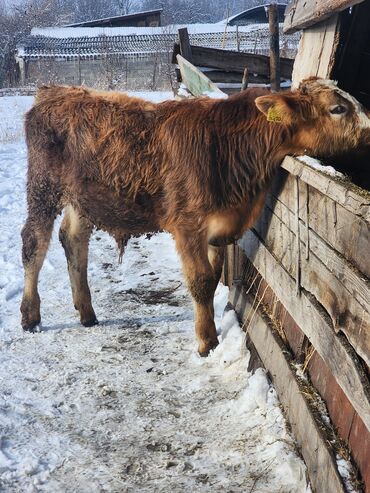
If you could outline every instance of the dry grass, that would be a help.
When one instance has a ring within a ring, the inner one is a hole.
[[[308,365],[316,351],[316,349],[311,345],[310,345],[307,350],[306,353],[304,363],[303,361],[302,372],[304,374],[306,372]]]

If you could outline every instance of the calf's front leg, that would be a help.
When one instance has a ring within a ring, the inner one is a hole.
[[[201,356],[207,356],[211,350],[215,348],[218,344],[218,340],[214,320],[214,310],[213,303],[214,295],[218,282],[215,272],[208,258],[208,246],[205,238],[201,237],[194,238],[190,233],[177,231],[175,234],[176,245],[182,261],[183,270],[185,275],[190,292],[194,302],[195,312],[195,331],[198,342],[198,351]]]

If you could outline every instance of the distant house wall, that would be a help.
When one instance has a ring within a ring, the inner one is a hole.
[[[100,19],[78,23],[70,24],[69,27],[127,27],[131,26],[142,27],[155,27],[161,26],[161,14],[162,10],[160,9],[158,10],[145,12],[134,14],[130,14],[121,16],[117,16]]]
[[[72,85],[85,85],[91,87],[103,89],[134,90],[170,90],[175,77],[174,70],[170,63],[168,54],[160,54],[138,59],[128,59],[123,57],[87,58],[51,58],[30,59],[26,61],[25,76],[25,84],[33,83],[37,85],[53,83]]]
[[[146,15],[146,16],[135,21],[129,21],[129,20],[125,22],[121,21],[119,24],[114,22],[109,23],[109,26],[113,27],[118,26],[131,26],[146,27],[150,27],[161,26],[161,18],[160,13],[156,13],[154,14]]]

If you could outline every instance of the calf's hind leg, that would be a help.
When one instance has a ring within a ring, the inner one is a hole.
[[[43,264],[52,233],[55,216],[46,214],[46,215],[34,213],[31,209],[21,234],[23,243],[22,252],[22,258],[24,269],[24,288],[21,309],[22,319],[21,323],[24,330],[32,332],[35,327],[41,322],[40,309],[40,299],[37,288],[39,273]]]
[[[91,302],[91,296],[88,284],[87,275],[88,251],[88,246],[92,228],[92,224],[87,220],[81,217],[75,209],[70,205],[66,207],[64,216],[59,233],[59,237],[66,255],[74,305],[79,312],[81,323],[87,327],[94,325],[98,323]]]
[[[22,258],[24,269],[24,288],[22,301],[20,309],[22,316],[22,326],[24,330],[31,331],[40,323],[40,298],[38,292],[38,281],[39,273],[43,264],[52,233],[54,221],[57,215],[60,211],[60,200],[61,194],[59,188],[45,177],[34,177],[30,166],[27,188],[28,217],[21,233],[23,245],[22,248]]]

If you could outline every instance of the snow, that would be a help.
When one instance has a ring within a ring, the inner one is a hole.
[[[219,285],[215,298],[216,323],[220,334],[220,344],[208,358],[198,357],[194,335],[192,304],[184,285],[172,238],[166,233],[130,240],[121,266],[114,241],[100,231],[95,232],[90,245],[89,275],[93,299],[100,325],[90,328],[81,327],[72,305],[64,253],[58,241],[56,227],[40,280],[43,323],[39,334],[22,333],[19,312],[22,283],[20,231],[25,218],[26,149],[22,132],[22,114],[30,105],[33,98],[19,97],[0,98],[0,398],[0,490],[8,492],[51,492],[56,493],[192,491],[213,492],[311,492],[306,480],[306,467],[297,454],[294,442],[287,429],[275,391],[262,368],[253,374],[247,371],[249,356],[243,334],[233,311],[223,313],[228,294],[227,287]],[[158,102],[165,94],[140,94]]]
[[[177,94],[178,96],[187,98],[188,97],[192,97],[192,95],[189,91],[187,87],[186,87],[184,83],[181,83],[177,92]]]
[[[129,95],[136,97],[138,97],[144,99],[150,99],[152,102],[159,103],[169,99],[173,99],[173,92],[171,91],[159,91],[155,92],[139,91],[130,91]]]
[[[336,458],[336,459],[338,470],[342,478],[343,478],[347,493],[358,493],[358,490],[354,488],[351,477],[351,473],[353,472],[353,469],[349,461],[345,459],[338,454],[337,453]]]
[[[332,177],[338,178],[341,179],[346,179],[345,175],[338,171],[334,168],[332,166],[328,166],[324,165],[318,160],[309,156],[305,155],[301,156],[297,156],[297,159],[302,162],[306,164],[312,168],[317,170]]]
[[[96,37],[101,35],[112,36],[130,36],[134,35],[138,36],[143,35],[177,34],[180,28],[187,28],[189,34],[204,34],[223,33],[226,27],[221,24],[213,24],[200,23],[196,24],[187,24],[150,27],[137,27],[135,26],[121,27],[54,27],[32,28],[31,33],[32,37],[37,35],[55,38]],[[238,33],[247,32],[251,32],[261,30],[267,31],[266,24],[255,24],[246,26],[239,26]],[[226,31],[236,33],[236,26],[228,26]]]
[[[206,96],[211,99],[227,99],[228,97],[229,96],[225,93],[221,91],[206,91],[201,94],[204,96]]]

